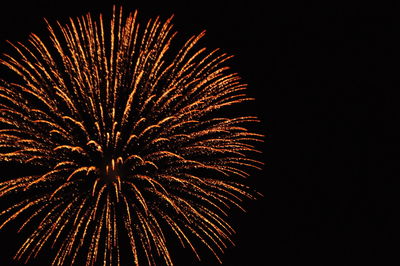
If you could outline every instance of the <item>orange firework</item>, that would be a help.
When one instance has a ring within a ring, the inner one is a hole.
[[[11,44],[17,52],[16,56],[6,55],[0,61],[20,77],[15,83],[0,80],[0,161],[39,166],[40,173],[11,178],[0,176],[0,198],[12,199],[11,206],[0,211],[0,229],[23,214],[28,214],[19,230],[26,228],[28,224],[34,229],[15,255],[15,259],[27,261],[36,256],[45,245],[58,248],[52,265],[75,264],[82,257],[88,266],[100,261],[105,265],[121,265],[120,246],[124,237],[129,244],[134,265],[139,265],[142,260],[153,266],[160,257],[168,266],[173,264],[167,244],[168,232],[174,234],[183,246],[188,246],[199,259],[194,241],[203,243],[219,259],[235,231],[226,221],[228,208],[238,206],[244,198],[254,199],[256,194],[248,187],[242,184],[241,179],[247,177],[249,168],[260,168],[262,163],[248,157],[252,152],[258,152],[253,143],[263,140],[261,135],[250,132],[244,125],[259,121],[255,116],[224,118],[221,108],[250,100],[243,92],[246,88],[236,73],[229,73],[224,63],[231,57],[216,50],[209,52],[194,48],[204,33],[191,37],[176,54],[171,54],[170,44],[175,34],[172,30],[171,18],[162,23],[158,18],[150,21],[140,30],[135,11],[124,18],[121,10],[114,9],[111,23],[107,25],[100,14],[99,20],[93,20],[90,14],[56,27],[48,26],[52,46],[48,46],[37,36],[31,33],[28,44]]]

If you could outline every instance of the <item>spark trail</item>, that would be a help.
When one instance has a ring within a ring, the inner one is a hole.
[[[228,118],[222,116],[221,108],[251,100],[245,93],[246,86],[242,84],[238,75],[230,72],[225,63],[231,57],[217,50],[209,51],[195,48],[204,33],[189,38],[180,50],[171,56],[170,47],[175,34],[170,18],[163,22],[158,18],[151,20],[141,29],[137,20],[137,12],[124,16],[121,8],[114,8],[110,22],[101,16],[95,21],[90,14],[53,27],[47,22],[51,45],[47,45],[36,34],[31,34],[27,44],[12,44],[17,55],[4,55],[0,62],[20,77],[18,82],[0,81],[0,161],[38,166],[42,173],[15,178],[0,176],[0,198],[20,199],[0,212],[0,229],[20,216],[26,217],[19,230],[34,228],[15,256],[16,260],[30,261],[47,245],[58,248],[51,265],[75,264],[82,256],[88,266],[100,261],[105,265],[121,265],[121,238],[127,238],[134,265],[145,264],[156,265],[156,258],[161,258],[167,266],[173,263],[167,244],[167,231],[173,233],[184,247],[189,247],[200,259],[196,246],[199,241],[210,249],[219,261],[224,249],[232,242],[231,237],[234,231],[227,221],[229,208],[233,206],[241,207],[242,199],[255,199],[257,193],[242,183],[250,168],[260,168],[263,164],[249,156],[258,151],[254,144],[261,141],[264,136],[250,131],[246,126],[259,120],[255,117],[248,116]]]

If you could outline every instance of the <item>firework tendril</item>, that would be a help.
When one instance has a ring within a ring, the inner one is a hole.
[[[171,18],[163,22],[158,18],[149,21],[142,30],[137,21],[137,11],[125,16],[120,8],[113,8],[112,18],[93,20],[90,14],[53,27],[47,22],[51,45],[47,45],[36,35],[31,33],[28,45],[11,43],[17,55],[4,55],[0,62],[19,76],[19,82],[0,81],[0,162],[38,167],[40,173],[14,177],[0,176],[0,198],[14,200],[0,211],[0,229],[20,216],[26,217],[18,229],[33,228],[13,259],[27,261],[37,256],[44,247],[57,247],[52,265],[74,264],[82,258],[89,265],[94,265],[96,261],[106,265],[121,265],[122,238],[130,249],[132,264],[156,265],[158,258],[167,265],[174,265],[166,240],[174,235],[183,247],[189,247],[200,260],[196,246],[202,243],[221,261],[221,254],[231,241],[234,231],[227,221],[229,209],[233,206],[241,207],[242,199],[254,199],[259,195],[242,182],[251,168],[260,168],[263,164],[250,155],[258,151],[255,146],[264,136],[249,131],[246,125],[259,121],[255,116],[224,117],[221,108],[251,100],[244,92],[246,88],[236,73],[230,73],[224,64],[231,57],[217,50],[195,49],[204,32],[187,40],[180,49],[171,55],[171,42],[176,34],[172,29]]]

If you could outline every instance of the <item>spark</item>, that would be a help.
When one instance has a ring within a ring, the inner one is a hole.
[[[96,21],[90,14],[70,20],[67,24],[56,23],[56,28],[47,22],[51,45],[47,45],[36,34],[31,34],[27,44],[11,44],[17,55],[4,55],[0,62],[21,78],[17,83],[0,80],[0,162],[39,166],[41,173],[16,178],[0,176],[0,198],[8,199],[17,193],[19,202],[10,202],[11,206],[0,212],[0,229],[24,214],[30,214],[18,231],[28,228],[33,230],[13,259],[28,262],[50,243],[52,248],[59,247],[51,265],[75,264],[83,256],[87,265],[93,265],[97,262],[107,265],[121,265],[121,238],[126,237],[129,241],[133,264],[138,265],[145,261],[150,265],[155,265],[158,257],[167,265],[173,265],[173,255],[168,248],[167,240],[172,232],[183,247],[188,246],[197,259],[201,259],[195,241],[202,242],[222,262],[221,255],[228,245],[233,244],[232,236],[235,232],[228,222],[229,209],[233,206],[243,209],[243,199],[256,199],[258,194],[242,183],[251,168],[260,169],[264,164],[250,156],[258,151],[255,145],[263,139],[262,135],[250,131],[247,126],[258,121],[257,117],[247,116],[229,118],[222,115],[226,107],[251,101],[244,92],[246,85],[241,83],[239,76],[223,64],[232,57],[215,49],[196,48],[205,31],[192,37],[173,55],[172,42],[176,34],[173,30],[172,17],[163,22],[158,18],[149,21],[142,29],[139,25],[136,11],[124,16],[122,8],[114,8],[110,22],[101,15]]]

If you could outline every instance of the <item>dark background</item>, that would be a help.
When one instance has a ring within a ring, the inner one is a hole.
[[[70,17],[75,17],[88,12],[110,14],[114,3],[123,3],[125,11],[138,9],[141,22],[158,15],[165,19],[174,14],[175,28],[182,40],[205,29],[208,33],[201,44],[211,48],[219,47],[236,57],[228,63],[249,85],[248,94],[257,100],[248,107],[248,111],[258,115],[262,120],[261,133],[267,135],[263,146],[265,170],[254,173],[250,181],[265,196],[258,201],[246,203],[247,213],[234,212],[231,221],[238,233],[233,238],[237,245],[228,249],[223,257],[224,265],[361,265],[366,262],[381,265],[397,265],[399,259],[394,256],[399,245],[394,244],[395,212],[394,204],[395,194],[394,176],[383,171],[384,165],[393,160],[371,150],[382,147],[376,133],[384,131],[384,119],[394,119],[394,113],[384,114],[382,103],[389,105],[396,99],[383,99],[385,89],[397,87],[400,25],[397,6],[334,5],[300,1],[269,1],[264,5],[250,1],[209,2],[189,1],[179,3],[146,1],[104,1],[94,4],[83,1],[9,1],[7,8],[0,6],[0,52],[8,51],[4,40],[25,42],[30,31],[45,37],[47,33],[42,18],[64,22]],[[0,252],[0,265],[7,265],[17,246],[15,235],[2,231],[0,235],[0,243],[4,246]],[[189,251],[172,252],[177,265],[218,265],[217,261],[203,251],[201,263],[194,262]],[[31,265],[47,265],[50,261],[46,255]],[[394,133],[386,133],[386,137]]]

